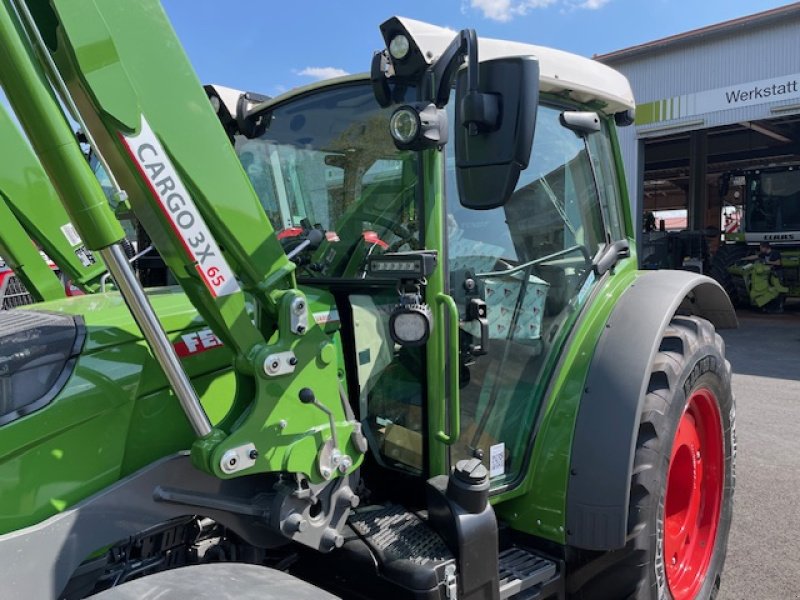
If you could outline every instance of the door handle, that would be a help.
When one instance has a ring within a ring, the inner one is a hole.
[[[460,363],[459,346],[457,342],[459,333],[459,313],[455,302],[451,296],[441,293],[436,295],[434,304],[437,312],[437,319],[443,326],[446,322],[449,327],[449,336],[447,331],[443,331],[437,338],[436,350],[438,355],[438,363],[443,365],[449,362],[449,376],[447,368],[443,369],[444,384],[442,388],[445,392],[448,402],[439,402],[438,429],[435,436],[439,441],[447,445],[452,445],[458,440],[460,432]],[[444,422],[448,423],[445,430]]]

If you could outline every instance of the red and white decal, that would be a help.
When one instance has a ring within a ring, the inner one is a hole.
[[[179,340],[173,344],[176,352],[179,357],[186,357],[194,355],[223,346],[223,344],[210,328],[205,328],[194,332],[182,335]]]
[[[207,225],[177,173],[169,157],[148,123],[143,116],[140,133],[129,136],[120,136],[134,162],[162,211],[168,220],[190,258],[196,263],[196,268],[209,291],[215,297],[230,295],[240,290],[232,270],[222,254]]]
[[[339,323],[340,321],[338,310],[334,308],[327,311],[321,312],[317,312],[313,313],[313,317],[316,324],[321,326],[330,323]]]

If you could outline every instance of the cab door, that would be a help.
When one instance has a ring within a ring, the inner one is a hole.
[[[448,186],[447,227],[449,289],[460,311],[460,404],[461,436],[451,450],[451,464],[466,457],[480,457],[489,469],[494,489],[512,483],[521,473],[544,392],[567,333],[596,281],[592,261],[602,246],[622,236],[618,211],[618,186],[614,170],[600,166],[614,164],[606,141],[607,129],[583,137],[561,125],[560,112],[576,108],[542,104],[538,111],[536,132],[529,166],[521,175],[515,191],[506,205],[485,211],[462,208],[456,194],[453,155],[448,156],[446,178]]]

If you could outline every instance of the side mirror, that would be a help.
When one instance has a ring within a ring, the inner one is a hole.
[[[478,78],[478,91],[482,106],[494,97],[497,101],[489,102],[498,108],[495,123],[476,127],[472,116],[483,108],[484,115],[488,107],[475,107],[475,95],[469,91],[468,71],[475,68],[472,64],[459,72],[456,85],[456,113],[455,136],[456,174],[461,205],[473,209],[489,209],[504,205],[514,191],[521,172],[528,166],[534,135],[539,93],[539,62],[534,56],[495,59],[479,63]]]

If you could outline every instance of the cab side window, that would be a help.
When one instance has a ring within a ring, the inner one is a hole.
[[[551,348],[559,343],[595,281],[591,261],[601,246],[622,233],[619,217],[609,221],[604,215],[617,202],[615,173],[602,168],[601,154],[611,150],[600,142],[589,142],[560,124],[561,107],[542,105],[538,110],[536,131],[530,164],[521,176],[514,193],[503,207],[481,211],[462,208],[457,197],[454,170],[447,169],[448,261],[451,293],[460,306],[462,321],[461,342],[466,364],[462,369],[461,406],[462,433],[451,460],[483,455],[495,486],[511,481],[520,473],[544,386],[543,375]],[[469,354],[480,338],[480,322],[469,318],[469,305],[475,299],[486,301],[488,338],[484,353]],[[454,167],[451,144],[447,164]]]

